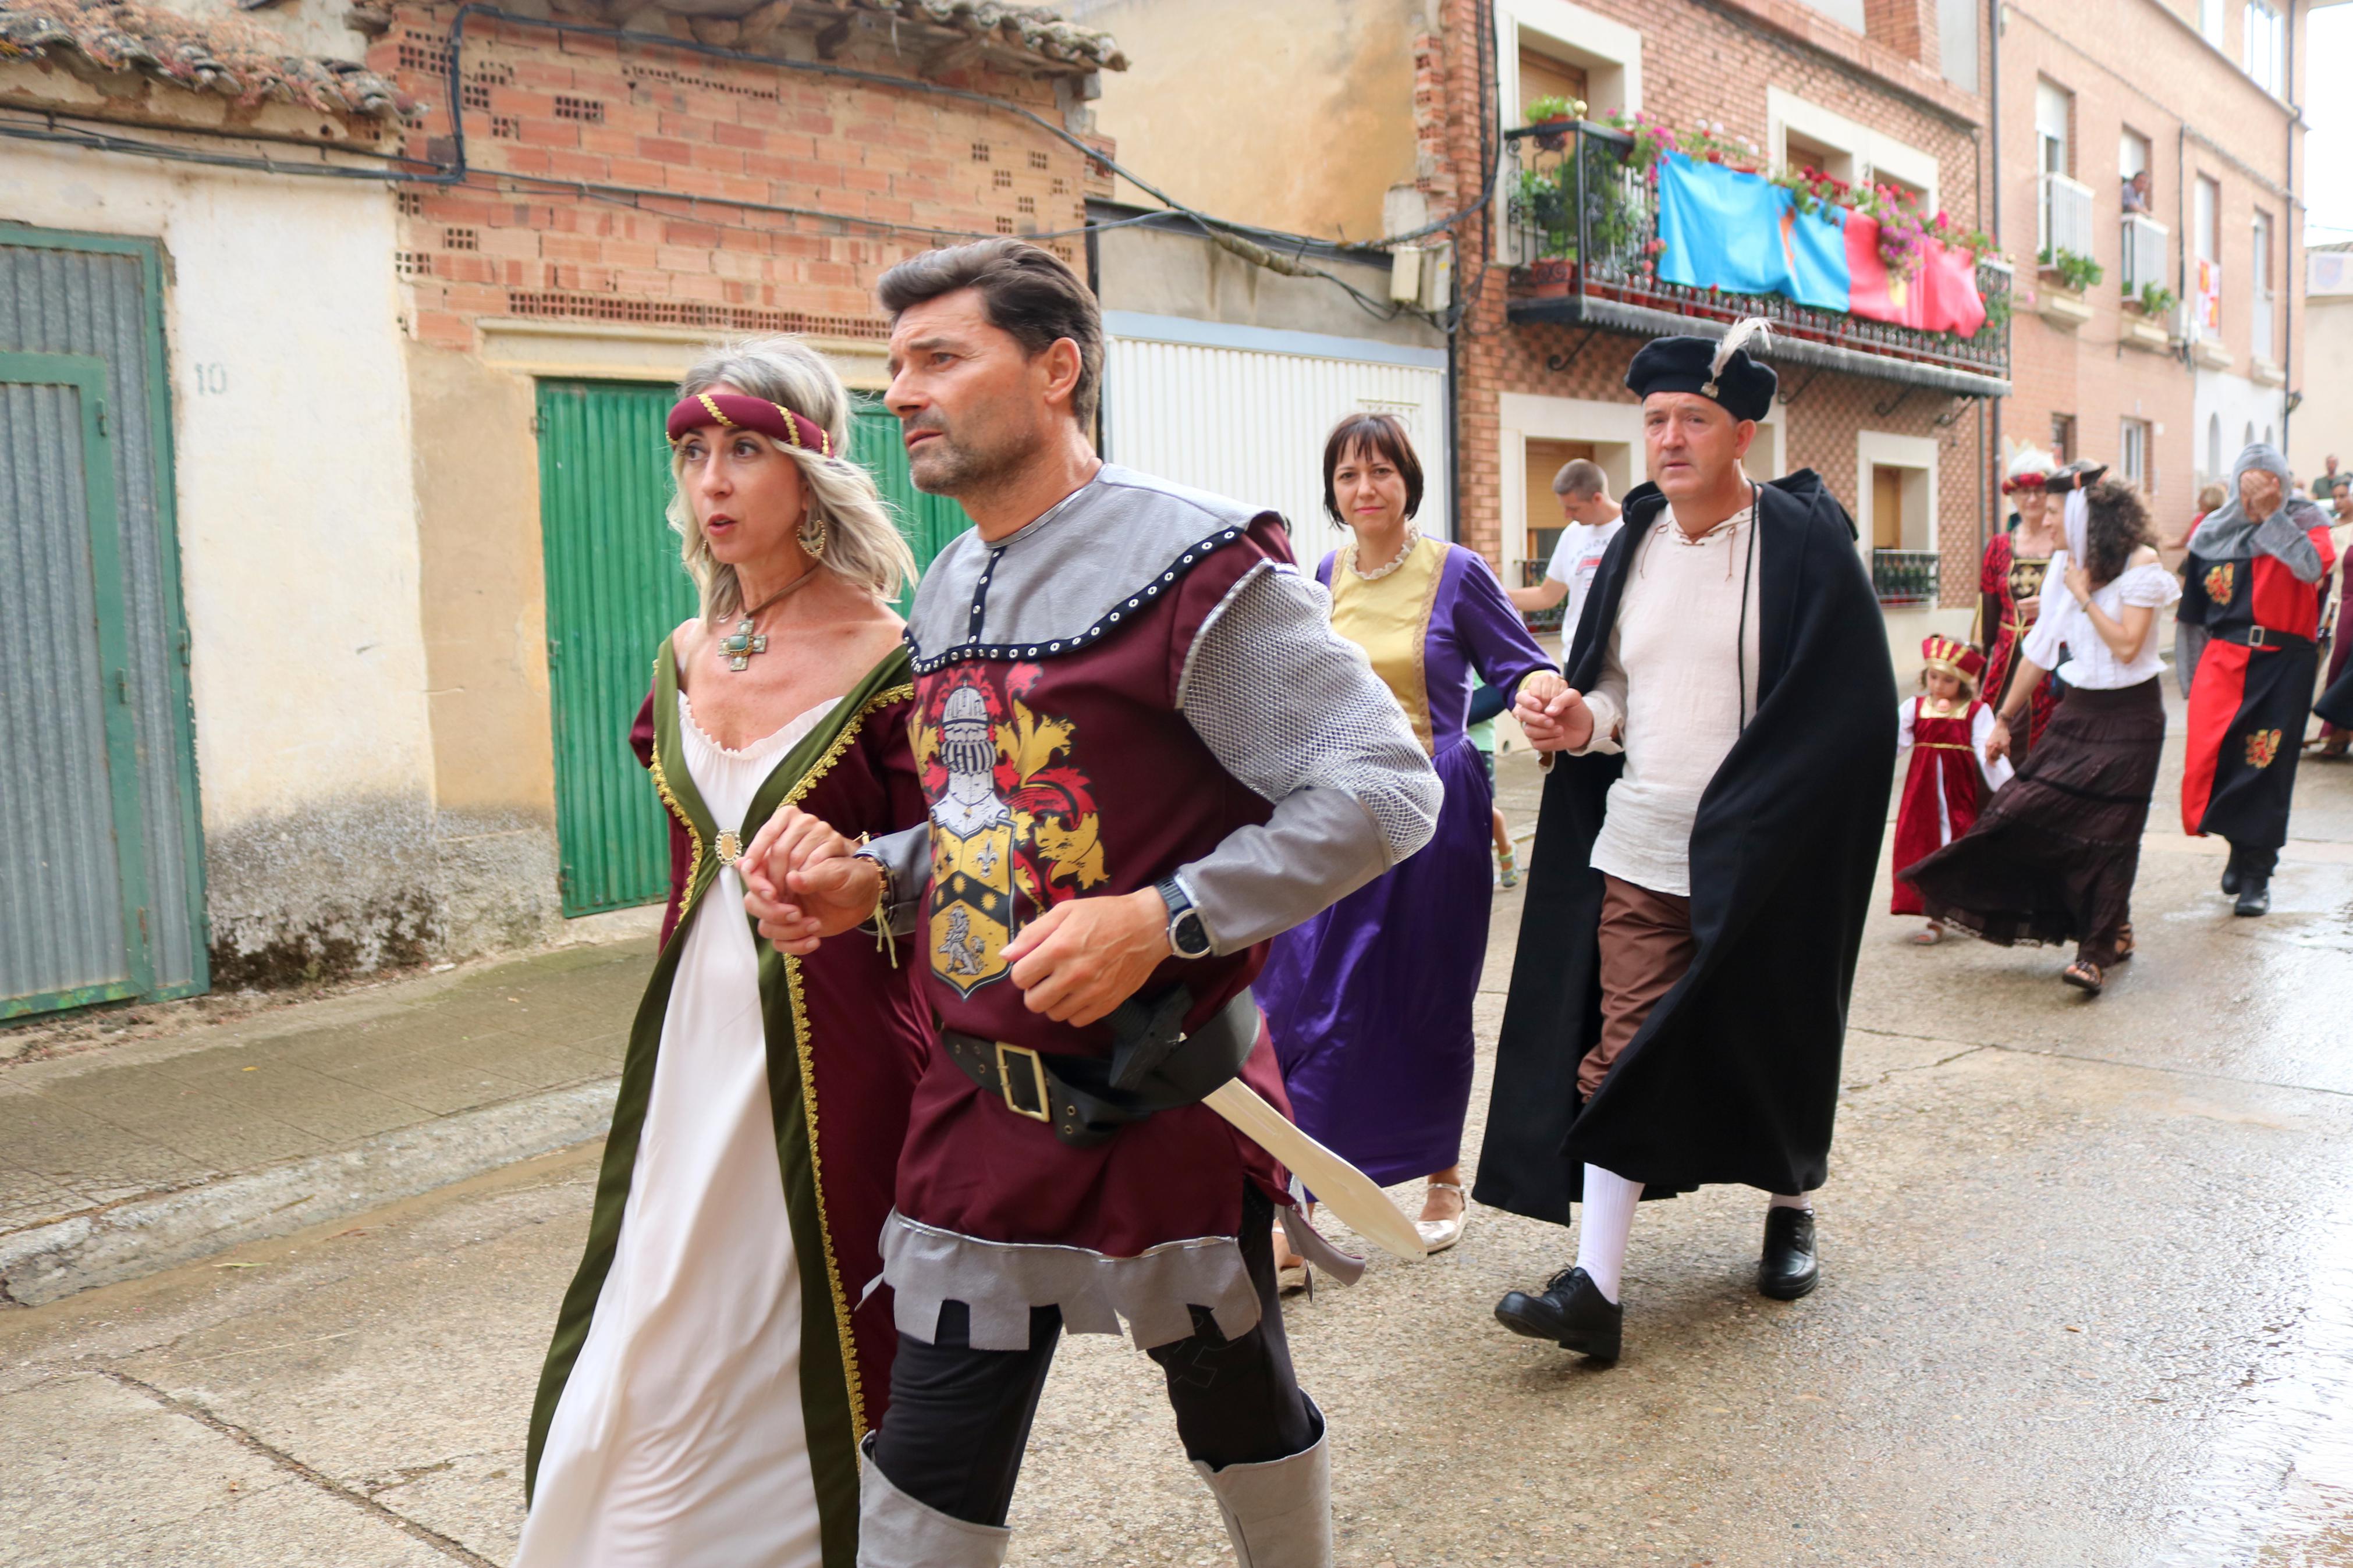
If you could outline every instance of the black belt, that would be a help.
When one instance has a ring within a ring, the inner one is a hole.
[[[2312,638],[2273,630],[2255,624],[2242,630],[2221,630],[2209,633],[2213,639],[2235,644],[2261,651],[2283,650],[2316,646]]]
[[[1260,1020],[1254,999],[1246,987],[1199,1028],[1184,1034],[1182,1021],[1195,1001],[1190,992],[1179,984],[1147,1004],[1131,999],[1109,1017],[1115,1042],[1110,1058],[1041,1052],[944,1029],[942,1038],[950,1059],[969,1079],[1016,1115],[1050,1124],[1059,1142],[1076,1147],[1092,1147],[1108,1141],[1121,1127],[1165,1110],[1198,1102],[1238,1074],[1258,1041]]]

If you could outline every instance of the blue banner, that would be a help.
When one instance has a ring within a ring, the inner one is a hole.
[[[1659,237],[1665,243],[1657,270],[1664,282],[1749,294],[1778,294],[1810,307],[1845,313],[1850,308],[1851,278],[1842,227],[1846,209],[1824,204],[1812,216],[1797,213],[1791,193],[1759,176],[1670,153],[1658,164]]]

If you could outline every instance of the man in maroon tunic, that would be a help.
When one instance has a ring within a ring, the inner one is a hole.
[[[880,291],[893,317],[892,391],[919,487],[958,497],[977,525],[933,563],[908,620],[916,681],[913,731],[929,821],[859,850],[783,820],[753,846],[769,868],[751,903],[765,934],[796,950],[879,914],[921,949],[925,994],[944,1030],[915,1097],[882,1254],[901,1336],[890,1407],[865,1466],[860,1562],[876,1568],[960,1568],[1002,1562],[1010,1495],[1058,1333],[1130,1330],[1165,1371],[1181,1438],[1217,1500],[1240,1560],[1261,1568],[1319,1568],[1332,1561],[1324,1418],[1294,1382],[1275,1292],[1270,1218],[1290,1198],[1280,1165],[1198,1100],[1234,1075],[1276,1106],[1287,1101],[1250,986],[1270,940],[1414,853],[1432,830],[1438,783],[1395,701],[1328,623],[1319,591],[1296,571],[1279,516],[1102,463],[1088,442],[1103,344],[1095,301],[1067,267],[1032,245],[999,239],[917,257],[888,273]]]

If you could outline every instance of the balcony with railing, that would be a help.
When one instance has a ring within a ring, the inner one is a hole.
[[[2151,285],[2171,291],[2168,264],[2168,231],[2167,226],[2141,214],[2127,213],[2123,217],[2121,253],[2122,291],[2129,299]]]
[[[2089,259],[2095,256],[2093,192],[2091,188],[2063,174],[2045,172],[2039,176],[2038,208],[2038,254],[2047,258],[2063,251]]]
[[[1940,557],[1936,552],[1878,549],[1872,552],[1872,576],[1878,601],[1884,606],[1935,605],[1938,592]]]
[[[1632,137],[1583,121],[1558,131],[1514,130],[1505,136],[1504,258],[1514,267],[1509,317],[1514,321],[1560,321],[1649,337],[1694,331],[1694,322],[1724,323],[1759,315],[1773,324],[1768,357],[1779,362],[1879,378],[1968,396],[2001,396],[2009,393],[2010,269],[1997,259],[1979,259],[1974,279],[1988,311],[1984,326],[1968,338],[1803,305],[1777,294],[1745,294],[1668,282],[1658,276],[1659,217],[1655,188],[1635,154]]]

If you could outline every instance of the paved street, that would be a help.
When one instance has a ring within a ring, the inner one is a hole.
[[[1289,1309],[1303,1377],[1331,1416],[1343,1563],[1381,1564],[2335,1564],[2353,1562],[2353,766],[2307,769],[2271,918],[2234,921],[2215,889],[2220,847],[2181,841],[2168,806],[2178,754],[2161,787],[2136,911],[2143,952],[2096,1002],[2063,989],[2053,952],[1906,944],[1915,921],[1874,921],[1855,1000],[1834,1173],[1820,1200],[1826,1283],[1801,1303],[1767,1303],[1750,1289],[1762,1198],[1725,1189],[1646,1208],[1634,1233],[1626,1359],[1607,1372],[1501,1331],[1487,1315],[1495,1296],[1566,1261],[1562,1232],[1482,1211],[1458,1250],[1411,1267],[1377,1258],[1364,1283]],[[549,1323],[586,1224],[594,1142],[149,1276],[0,1313],[0,1563],[375,1566],[507,1562],[520,1524],[522,1422]],[[1045,1402],[1015,1519],[1022,1564],[1211,1563],[1229,1560],[1208,1497],[1177,1452],[1151,1363],[1113,1342],[1068,1342]],[[1492,1044],[1519,900],[1502,896],[1480,1020]],[[1507,797],[1527,825],[1534,772],[1507,760]],[[406,1105],[416,1099],[390,1076],[375,1091]]]

